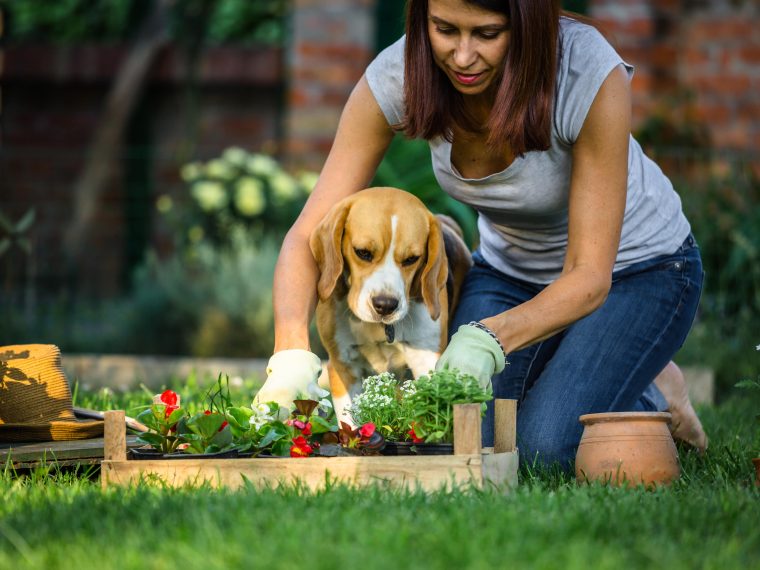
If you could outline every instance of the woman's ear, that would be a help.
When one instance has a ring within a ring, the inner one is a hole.
[[[339,278],[343,272],[344,262],[342,251],[342,242],[346,220],[350,207],[350,201],[344,200],[334,206],[312,232],[310,239],[310,248],[320,271],[320,275],[317,286],[317,290],[320,300],[326,300],[333,292]]]
[[[441,291],[445,286],[448,275],[448,266],[446,260],[442,231],[438,220],[430,213],[429,218],[429,232],[427,242],[427,251],[426,262],[421,271],[420,286],[422,298],[433,320],[438,320],[441,311],[439,295]]]

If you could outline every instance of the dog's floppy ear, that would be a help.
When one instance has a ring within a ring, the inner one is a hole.
[[[335,205],[313,231],[310,237],[310,248],[320,270],[320,274],[317,289],[320,300],[326,300],[333,292],[339,278],[343,272],[344,262],[342,251],[342,241],[346,219],[350,208],[350,201],[344,200]]]
[[[439,293],[445,287],[448,274],[448,269],[445,252],[442,232],[439,222],[434,216],[429,215],[429,232],[428,236],[426,262],[421,273],[420,286],[422,297],[433,320],[437,320],[440,315],[441,309],[439,299]]]

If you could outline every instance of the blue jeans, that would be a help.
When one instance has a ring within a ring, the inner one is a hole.
[[[692,235],[672,254],[637,263],[614,273],[610,292],[602,306],[555,336],[510,354],[510,365],[493,378],[494,398],[518,399],[517,436],[522,462],[546,464],[558,462],[566,469],[572,464],[582,432],[579,416],[588,413],[623,411],[655,411],[668,409],[664,398],[652,382],[682,345],[691,327],[701,294],[703,271],[698,247]],[[473,255],[474,264],[467,276],[449,332],[453,334],[461,324],[493,316],[529,300],[546,287],[507,276],[492,268],[477,251]],[[483,446],[493,446],[493,406],[489,406],[483,425]]]

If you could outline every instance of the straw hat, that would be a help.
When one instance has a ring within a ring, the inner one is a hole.
[[[103,436],[103,422],[92,420],[78,420],[73,412],[71,392],[61,366],[61,356],[59,348],[54,345],[31,344],[0,347],[0,441],[17,442],[78,440]]]

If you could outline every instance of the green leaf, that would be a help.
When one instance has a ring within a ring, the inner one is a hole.
[[[0,239],[0,255],[2,255],[11,248],[11,240],[7,238],[2,238],[4,239]]]
[[[310,420],[312,427],[312,433],[317,434],[329,432],[335,432],[339,429],[337,425],[332,424],[320,416],[313,416]]]
[[[226,446],[232,443],[232,433],[228,424],[223,430],[217,432],[211,439],[211,444],[217,445],[221,448]]]
[[[271,453],[276,456],[287,457],[290,455],[290,448],[292,445],[290,438],[278,440],[272,447]]]
[[[157,449],[160,449],[164,439],[163,437],[156,433],[150,432],[144,432],[137,437],[138,442],[150,445]]]
[[[231,407],[226,409],[226,420],[232,425],[246,431],[251,428],[250,419],[253,415],[253,411],[251,408],[239,407]]]
[[[33,208],[26,212],[22,218],[16,223],[15,230],[16,233],[22,233],[27,231],[31,227],[35,220],[35,209]]]
[[[172,412],[168,418],[167,417],[166,423],[171,426],[178,422],[183,417],[186,415],[186,410],[182,408],[178,408]]]
[[[188,427],[194,432],[202,436],[206,440],[211,440],[218,431],[225,419],[223,415],[216,413],[209,414],[199,413],[193,416],[188,422]]]

